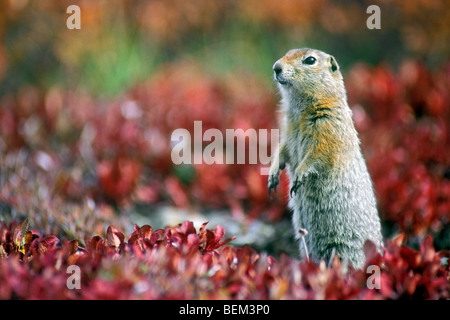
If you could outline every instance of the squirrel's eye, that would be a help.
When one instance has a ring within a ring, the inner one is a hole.
[[[316,58],[312,57],[314,56],[310,56],[305,59],[303,61],[304,64],[312,65],[317,61]]]

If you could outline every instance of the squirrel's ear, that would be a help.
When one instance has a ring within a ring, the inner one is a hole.
[[[332,56],[330,56],[329,61],[329,67],[331,72],[333,73],[337,71],[338,69],[339,71],[339,67],[334,57]]]

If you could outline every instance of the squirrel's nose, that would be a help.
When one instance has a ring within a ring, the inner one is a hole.
[[[278,61],[273,65],[273,69],[276,75],[278,75],[282,70],[282,63],[279,61]]]

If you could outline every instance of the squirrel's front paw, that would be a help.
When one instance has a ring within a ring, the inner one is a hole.
[[[269,196],[271,191],[273,188],[276,192],[276,188],[279,183],[279,175],[280,171],[279,170],[274,173],[269,173],[268,184],[268,188]]]
[[[313,169],[311,170],[310,170],[303,172],[299,170],[296,170],[292,185],[291,189],[290,190],[290,195],[292,198],[294,194],[295,195],[298,190],[300,186],[304,181],[307,176],[312,173],[318,173]]]
[[[294,180],[292,186],[290,190],[290,196],[293,197],[297,191],[301,184],[302,178],[302,177],[296,174],[294,178]]]

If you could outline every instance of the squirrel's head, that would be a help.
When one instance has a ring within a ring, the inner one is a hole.
[[[306,95],[314,97],[318,99],[337,98],[345,98],[345,89],[342,76],[339,70],[339,67],[334,57],[321,51],[307,48],[293,49],[287,52],[285,56],[275,62],[273,66],[275,82],[277,80],[282,95]]]

